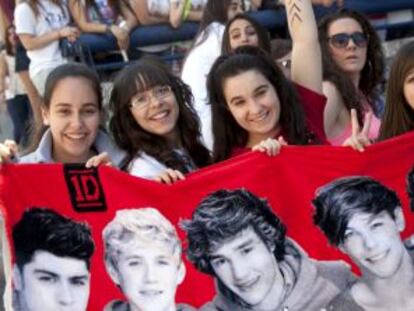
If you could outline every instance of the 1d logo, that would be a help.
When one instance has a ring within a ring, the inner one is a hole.
[[[96,168],[87,168],[82,164],[64,164],[64,173],[66,182],[69,192],[73,208],[79,212],[106,211],[106,204],[103,190],[99,178],[98,173]]]

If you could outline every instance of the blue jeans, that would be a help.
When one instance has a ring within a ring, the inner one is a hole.
[[[18,95],[13,98],[8,100],[7,101],[7,109],[10,116],[12,120],[14,128],[14,139],[16,142],[25,146],[27,145],[29,137],[29,129],[32,113],[30,103],[27,95]]]

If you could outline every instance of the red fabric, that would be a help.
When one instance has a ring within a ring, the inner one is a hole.
[[[329,145],[324,130],[324,124],[323,119],[324,111],[327,99],[324,95],[317,93],[298,84],[295,84],[296,88],[301,99],[305,114],[307,125],[309,126],[309,130],[314,133],[319,144]]]
[[[404,237],[413,232],[414,226],[413,216],[408,210],[405,182],[406,175],[413,165],[414,159],[414,132],[398,138],[369,147],[363,154],[344,147],[316,146],[290,146],[283,148],[279,156],[269,157],[259,152],[249,153],[190,174],[186,180],[169,186],[133,177],[111,168],[103,167],[98,170],[108,208],[106,212],[88,212],[78,213],[73,209],[63,174],[63,166],[58,164],[26,165],[4,165],[0,171],[0,201],[6,220],[7,232],[10,237],[12,225],[20,219],[22,210],[30,206],[42,206],[56,209],[61,213],[74,219],[87,221],[91,225],[97,249],[93,257],[91,270],[92,276],[89,310],[100,310],[109,301],[117,297],[121,298],[122,294],[110,280],[103,266],[103,250],[101,242],[101,230],[113,217],[117,209],[136,207],[156,207],[176,225],[182,218],[190,218],[193,210],[201,198],[215,190],[225,188],[232,189],[244,187],[262,197],[268,198],[271,205],[288,227],[288,234],[306,249],[311,257],[322,259],[345,258],[338,251],[329,246],[322,233],[311,223],[312,208],[310,202],[317,188],[338,177],[352,175],[369,175],[379,180],[396,191],[402,200],[405,212],[407,225]],[[214,295],[213,283],[211,278],[196,271],[190,264],[186,262],[188,272],[185,280],[178,290],[177,301],[198,306],[207,301]],[[180,236],[184,239],[184,233],[179,229]]]

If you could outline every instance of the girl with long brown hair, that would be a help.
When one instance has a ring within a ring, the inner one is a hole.
[[[410,42],[403,46],[396,55],[391,66],[386,91],[386,99],[385,110],[380,129],[377,141],[382,141],[408,132],[414,130],[414,42]],[[355,111],[352,111],[352,119],[353,135],[347,139],[346,144],[356,150],[363,151],[365,147],[372,143],[368,135],[368,130],[369,126],[364,125],[361,131],[356,116]]]
[[[332,145],[342,145],[351,134],[351,109],[355,109],[359,125],[363,125],[366,114],[375,112],[375,104],[378,94],[378,87],[383,77],[384,63],[381,43],[374,29],[366,17],[357,12],[344,9],[326,16],[319,22],[319,37],[323,58],[323,91],[328,99],[324,115],[324,126],[327,137]],[[368,133],[370,138],[377,138],[380,120],[373,115]]]
[[[170,70],[164,64],[152,57],[146,57],[123,69],[115,79],[110,101],[110,110],[112,117],[110,121],[110,130],[118,146],[126,151],[127,155],[120,168],[135,176],[167,183],[172,183],[178,180],[184,179],[184,175],[198,168],[206,166],[210,163],[210,156],[208,151],[201,142],[199,119],[193,107],[193,97],[189,88],[179,77],[174,76]]]

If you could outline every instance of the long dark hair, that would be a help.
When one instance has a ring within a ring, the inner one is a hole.
[[[127,169],[131,161],[138,155],[143,152],[153,157],[168,167],[186,172],[185,163],[178,157],[165,138],[147,131],[136,122],[130,110],[130,100],[138,92],[146,90],[158,85],[169,85],[172,89],[179,108],[179,114],[177,125],[182,145],[197,166],[202,167],[210,164],[210,156],[208,151],[201,142],[200,123],[197,115],[193,107],[193,97],[189,88],[182,80],[171,73],[164,64],[154,58],[144,57],[139,61],[124,68],[115,79],[110,99],[110,108],[112,115],[110,122],[110,129],[115,141],[120,148],[125,150],[128,154],[121,168]]]
[[[98,106],[99,110],[102,110],[102,93],[99,78],[95,72],[84,64],[76,63],[68,63],[57,67],[51,72],[47,78],[45,86],[45,90],[42,103],[42,109],[46,110],[46,111],[50,109],[51,100],[54,92],[59,82],[64,79],[69,78],[82,78],[88,81],[95,94],[97,97]],[[33,152],[37,148],[44,133],[48,127],[41,124],[36,124],[35,127],[32,142],[25,153]]]
[[[387,87],[385,111],[380,129],[379,139],[380,141],[414,130],[414,109],[409,104],[404,95],[404,84],[408,74],[414,69],[414,42],[410,42],[402,47],[395,57],[391,67]]]
[[[379,37],[367,18],[361,13],[346,9],[342,9],[334,13],[330,14],[323,17],[318,25],[319,37],[323,59],[323,79],[334,84],[341,96],[345,106],[349,111],[356,108],[359,122],[362,124],[364,113],[364,96],[370,106],[374,108],[373,104],[374,100],[377,95],[377,87],[383,78],[384,66],[384,57]],[[368,40],[366,63],[362,70],[359,85],[359,89],[356,89],[351,80],[341,68],[336,63],[333,59],[329,49],[328,36],[328,31],[331,24],[337,20],[344,18],[350,18],[355,20],[361,27]]]
[[[15,48],[11,42],[9,36],[9,30],[11,29],[15,29],[15,26],[13,25],[9,25],[5,30],[4,36],[5,42],[5,46],[6,54],[10,56],[15,55]],[[17,35],[16,38],[17,40]]]
[[[231,19],[227,23],[223,34],[222,45],[222,54],[226,54],[232,51],[230,44],[230,36],[229,31],[231,26],[234,22],[238,20],[243,19],[250,23],[254,29],[258,36],[258,46],[269,54],[271,51],[270,35],[266,28],[260,24],[253,18],[246,14],[237,14]]]
[[[262,74],[272,85],[275,89],[280,100],[280,117],[279,122],[288,142],[292,144],[304,145],[309,143],[310,134],[307,129],[303,109],[300,103],[298,95],[293,85],[286,78],[269,55],[257,47],[245,46],[236,49],[233,53],[219,57],[215,62],[207,78],[207,87],[209,95],[209,102],[212,106],[212,123],[214,140],[213,153],[213,160],[216,162],[228,159],[234,147],[245,147],[248,139],[248,132],[239,125],[229,110],[226,101],[223,87],[226,79],[233,77],[250,70],[254,70]]]
[[[212,22],[217,22],[224,25],[228,19],[227,12],[232,0],[208,0],[203,10],[202,17],[200,22],[198,31],[194,41],[194,47],[199,45],[203,43],[207,39],[208,35],[206,29]]]

